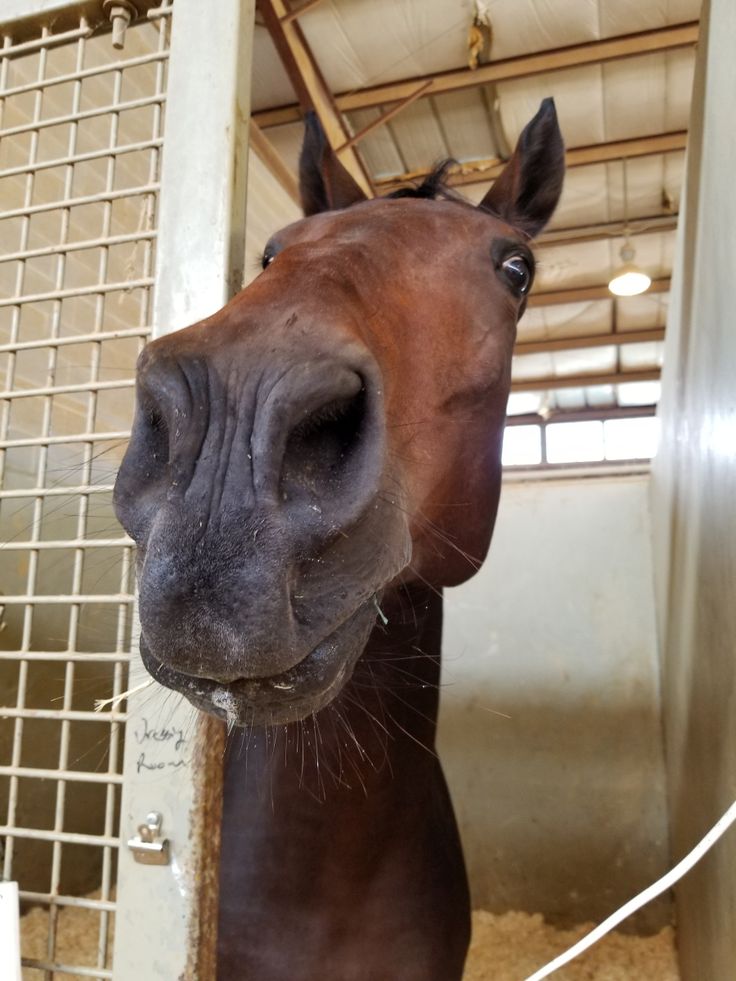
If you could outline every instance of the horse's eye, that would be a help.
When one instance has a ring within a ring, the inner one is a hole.
[[[531,285],[532,275],[528,261],[522,254],[514,254],[505,259],[500,266],[513,290],[521,295],[525,295],[528,291]]]
[[[261,260],[261,267],[265,270],[268,265],[270,265],[280,252],[282,247],[278,240],[270,240],[266,245]]]

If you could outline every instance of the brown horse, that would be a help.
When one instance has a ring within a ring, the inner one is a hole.
[[[454,816],[435,747],[443,587],[459,584],[476,572],[488,548],[499,498],[501,447],[516,327],[532,283],[534,263],[528,242],[548,221],[560,195],[565,157],[553,103],[547,99],[523,132],[512,158],[478,208],[455,197],[442,185],[443,167],[418,187],[369,202],[339,163],[314,119],[309,119],[299,171],[305,217],[272,237],[263,254],[263,273],[217,315],[149,344],[140,359],[134,432],[115,487],[117,516],[138,544],[142,658],[151,675],[242,733],[230,741],[226,764],[218,949],[220,981],[452,981],[461,977],[469,933],[468,889]]]

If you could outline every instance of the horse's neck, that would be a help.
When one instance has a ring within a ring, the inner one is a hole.
[[[450,800],[434,750],[437,711],[442,610],[442,597],[403,589],[381,602],[387,622],[376,627],[349,683],[334,703],[303,724],[247,734],[235,739],[227,757],[220,871],[220,900],[218,926],[218,978],[229,981],[246,976],[271,981],[294,977],[335,981],[361,977],[395,978],[398,963],[406,981],[446,981],[460,978],[468,938],[469,900],[460,843]]]
[[[354,672],[353,679],[333,708],[338,716],[346,716],[350,726],[360,732],[365,749],[374,756],[377,750],[392,765],[401,767],[404,760],[411,768],[433,760],[439,695],[442,619],[442,594],[424,589],[402,589],[395,592],[382,603],[381,617]]]
[[[225,823],[237,822],[241,809],[250,815],[249,826],[254,829],[254,816],[262,814],[264,838],[279,837],[279,831],[313,811],[314,822],[328,826],[332,820],[350,811],[352,820],[377,821],[385,811],[386,819],[399,802],[438,772],[434,747],[438,702],[442,616],[442,596],[425,590],[399,589],[384,599],[378,623],[348,685],[332,705],[302,723],[266,730],[233,732],[226,762]]]

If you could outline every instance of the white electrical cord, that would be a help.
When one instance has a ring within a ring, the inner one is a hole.
[[[637,895],[620,908],[568,950],[529,977],[524,981],[540,981],[568,963],[593,945],[630,915],[670,888],[693,867],[728,829],[736,820],[736,800],[717,823],[689,853],[672,869],[656,882]]]

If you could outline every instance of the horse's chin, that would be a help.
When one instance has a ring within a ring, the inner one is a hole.
[[[275,726],[298,722],[321,710],[333,701],[351,677],[355,666],[364,649],[376,619],[376,605],[373,597],[358,608],[354,613],[297,664],[285,672],[257,679],[237,679],[228,683],[184,673],[159,660],[142,635],[140,645],[141,658],[146,669],[157,682],[183,695],[197,708],[237,726]]]

